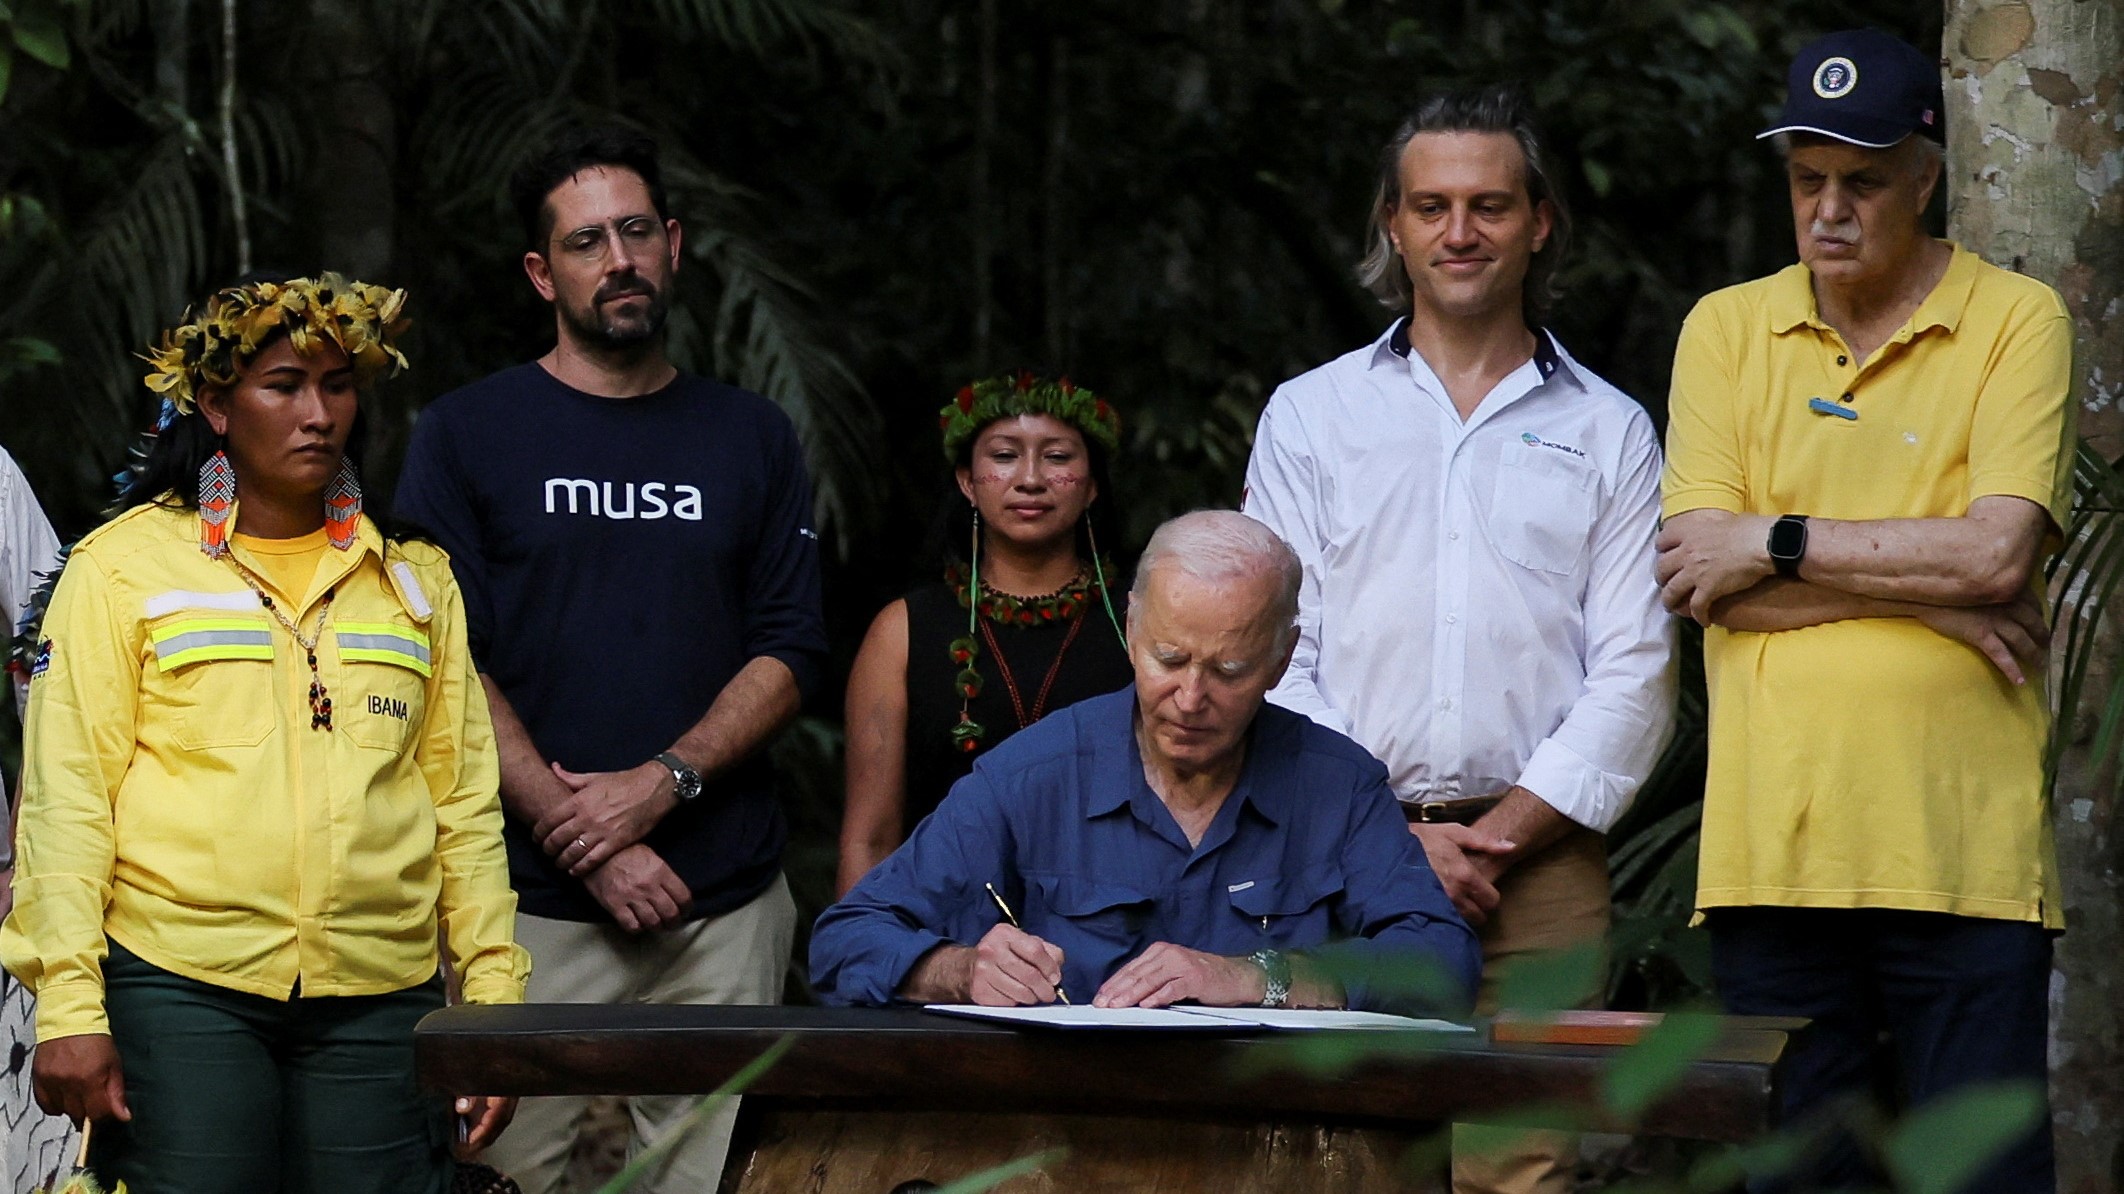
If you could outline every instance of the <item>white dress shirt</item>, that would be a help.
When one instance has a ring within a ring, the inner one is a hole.
[[[54,567],[59,545],[54,533],[17,463],[4,450],[0,450],[0,614],[6,618],[5,633],[0,633],[0,660],[4,660],[6,644],[13,636],[42,576]],[[22,712],[26,691],[25,677],[14,677],[18,715]]]
[[[1386,763],[1395,792],[1406,802],[1487,796],[1516,782],[1580,825],[1604,832],[1618,819],[1650,771],[1672,725],[1675,626],[1660,604],[1653,570],[1662,456],[1651,420],[1634,401],[1574,361],[1544,332],[1535,356],[1497,384],[1465,422],[1399,322],[1377,341],[1281,385],[1261,415],[1242,509],[1283,535],[1304,563],[1299,637],[1290,669],[1269,699],[1351,736]]]

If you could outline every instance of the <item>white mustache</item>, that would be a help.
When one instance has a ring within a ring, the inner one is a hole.
[[[1816,220],[1811,222],[1809,232],[1811,236],[1838,240],[1857,245],[1861,231],[1855,220],[1832,223]]]

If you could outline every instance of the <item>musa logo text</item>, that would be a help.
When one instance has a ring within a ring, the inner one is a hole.
[[[695,486],[651,481],[643,484],[552,477],[544,485],[544,509],[547,514],[585,514],[617,520],[674,518],[700,522],[703,517],[702,492]]]

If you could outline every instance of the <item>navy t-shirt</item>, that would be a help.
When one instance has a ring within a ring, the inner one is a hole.
[[[684,372],[655,394],[617,400],[576,391],[529,362],[440,397],[420,417],[405,459],[394,510],[447,548],[463,592],[474,660],[504,693],[543,756],[577,772],[622,770],[654,758],[699,721],[735,673],[759,655],[782,660],[805,689],[816,679],[825,651],[810,487],[791,420],[768,399]],[[766,888],[778,873],[786,830],[766,761],[758,756],[710,780],[699,798],[669,813],[644,839],[693,890],[695,917],[740,906]],[[610,919],[582,884],[556,867],[513,814],[505,828],[512,878],[526,914],[582,921]]]

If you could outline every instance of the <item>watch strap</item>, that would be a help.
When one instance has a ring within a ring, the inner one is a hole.
[[[656,756],[656,760],[672,772],[674,781],[673,796],[682,804],[691,801],[700,794],[703,782],[699,772],[674,753],[667,751]]]

